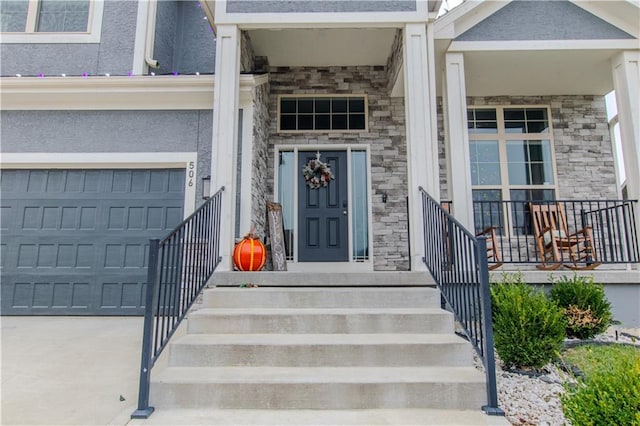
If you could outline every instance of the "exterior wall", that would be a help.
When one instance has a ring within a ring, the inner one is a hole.
[[[554,137],[554,142],[559,193],[556,196],[561,199],[617,199],[614,161],[604,97],[596,96],[541,96],[539,97],[493,97],[468,99],[468,105],[524,105],[533,104],[550,105]]]
[[[242,30],[241,35],[241,64],[240,64],[242,72],[250,72],[255,70],[255,55],[251,41],[248,32]]]
[[[310,0],[293,2],[289,0],[227,0],[226,13],[287,13],[354,12],[416,11],[416,0],[379,0],[375,1],[355,0],[346,1],[324,0]]]
[[[568,1],[548,1],[513,1],[458,37],[456,41],[519,40],[581,40],[604,39],[628,39],[632,36]]]
[[[18,44],[2,44],[0,51],[0,74],[4,76],[10,76],[18,74],[25,76],[36,76],[42,73],[46,75],[81,75],[85,73],[92,75],[109,73],[113,75],[126,75],[132,70],[137,14],[137,1],[105,0],[101,38],[100,43],[74,44],[44,44],[40,43]]]
[[[402,30],[398,29],[396,32],[394,40],[391,49],[391,53],[388,58],[386,67],[387,71],[387,88],[390,94],[395,84],[402,66],[403,60],[403,35]]]
[[[612,146],[608,124],[604,96],[547,96],[505,97],[468,98],[467,102],[469,106],[495,105],[549,105],[551,109],[558,187],[557,199],[617,199],[615,172]],[[441,102],[439,102],[438,110],[439,134],[439,146],[441,170],[441,188],[443,199],[447,197],[446,179],[447,175],[444,148],[444,138]]]
[[[373,258],[375,270],[409,270],[407,204],[407,169],[404,98],[390,98],[387,88],[387,74],[385,67],[371,66],[351,67],[297,68],[282,67],[272,68],[270,76],[270,110],[267,195],[273,194],[273,171],[274,144],[316,145],[337,144],[369,145],[371,154],[372,187],[370,195],[373,207]],[[303,133],[289,134],[277,132],[277,99],[280,94],[368,94],[368,132],[354,133]],[[382,202],[382,193],[387,193],[388,199],[386,204]]]
[[[268,175],[273,163],[269,154],[269,125],[270,117],[269,84],[267,83],[254,88],[253,112],[253,141],[252,164],[252,203],[251,207],[252,215],[252,226],[254,226],[258,235],[262,236],[266,235],[266,203],[271,197],[272,191],[268,193],[266,176]]]
[[[213,74],[215,65],[215,39],[211,28],[198,1],[159,1],[157,6],[155,39],[153,57],[159,62],[160,66],[154,73],[159,74],[169,74],[176,72],[181,74],[206,73]]]
[[[196,184],[196,194],[201,194],[201,177],[210,174],[212,129],[212,111],[200,111],[3,111],[0,117],[0,126],[2,130],[2,153],[92,153],[101,152],[110,153],[143,152],[198,152],[198,164]],[[197,196],[196,205],[202,201]]]

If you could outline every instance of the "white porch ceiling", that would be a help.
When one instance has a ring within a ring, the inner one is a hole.
[[[335,28],[331,29],[283,29],[279,30],[259,29],[248,31],[256,55],[268,57],[270,66],[338,66],[361,65],[386,65],[387,59],[390,53],[395,34],[396,28]]]
[[[613,90],[611,59],[615,52],[611,50],[601,50],[511,51],[473,51],[464,53],[466,89],[468,96],[529,95],[603,95]],[[438,55],[438,68],[444,70],[444,55]],[[442,73],[438,73],[438,91],[442,86]]]

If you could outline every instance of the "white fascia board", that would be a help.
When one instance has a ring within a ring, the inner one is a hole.
[[[100,76],[90,77],[0,77],[0,110],[182,110],[213,109],[214,78],[211,74],[199,76],[138,76],[128,77],[122,76],[104,77]],[[254,87],[268,81],[268,75],[241,75],[240,80],[240,91],[252,94]]]
[[[454,39],[473,27],[505,6],[511,1],[504,0],[493,0],[489,1],[481,0],[467,0],[451,11],[435,20],[434,39]]]
[[[452,52],[489,51],[531,51],[554,50],[638,50],[638,40],[624,39],[620,40],[608,39],[606,40],[552,40],[516,41],[453,41],[450,45],[447,51]]]

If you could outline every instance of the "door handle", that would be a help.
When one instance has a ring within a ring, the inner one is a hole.
[[[343,215],[347,215],[348,214],[347,210],[343,210]]]

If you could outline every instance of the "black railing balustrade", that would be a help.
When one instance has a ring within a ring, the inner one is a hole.
[[[162,240],[155,239],[150,241],[142,351],[138,405],[131,418],[148,418],[155,409],[149,406],[149,393],[151,369],[190,308],[202,290],[220,262],[220,222],[223,187]]]
[[[560,205],[565,215],[569,234],[590,227],[593,244],[593,257],[596,263],[610,264],[640,263],[640,251],[636,218],[638,200],[552,200],[548,201],[532,200],[522,201],[473,201],[476,233],[491,227],[494,228],[497,241],[497,250],[501,263],[540,263],[540,254],[537,249],[533,223],[530,210],[530,204],[553,206]]]
[[[435,280],[447,305],[463,328],[466,335],[484,364],[487,390],[487,405],[482,407],[483,411],[491,415],[505,415],[498,405],[495,369],[494,348],[487,254],[487,246],[485,237],[476,237],[473,233],[466,229],[420,186],[422,198],[425,263]]]

